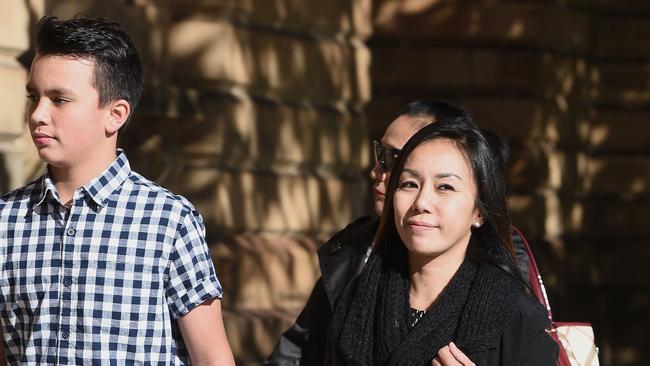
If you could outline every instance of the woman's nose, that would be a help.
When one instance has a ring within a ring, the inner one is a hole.
[[[422,189],[418,194],[418,195],[413,203],[412,208],[415,212],[422,213],[431,213],[432,211],[433,199],[434,201],[433,192],[429,189]]]

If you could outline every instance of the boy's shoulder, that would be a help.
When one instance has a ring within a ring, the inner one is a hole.
[[[35,203],[35,201],[41,198],[43,190],[42,182],[43,176],[42,176],[34,180],[19,188],[15,189],[0,196],[0,212],[6,208],[14,207],[28,204],[29,202]]]
[[[197,210],[188,199],[181,195],[175,194],[168,189],[144,177],[135,171],[131,171],[128,180],[133,186],[133,191],[138,191],[137,195],[145,196],[153,202],[160,202],[166,205],[170,205],[174,209],[192,212]]]

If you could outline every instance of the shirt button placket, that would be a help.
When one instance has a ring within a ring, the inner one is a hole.
[[[73,322],[71,318],[71,312],[72,286],[73,282],[72,275],[72,270],[74,266],[72,262],[74,241],[74,238],[77,233],[75,227],[70,226],[64,231],[67,237],[64,241],[63,276],[63,289],[61,307],[61,331],[60,336],[62,340],[61,344],[62,352],[66,353],[66,349],[70,346],[69,340],[70,336],[70,327]]]

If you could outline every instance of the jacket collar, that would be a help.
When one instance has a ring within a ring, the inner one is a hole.
[[[320,265],[322,281],[331,307],[333,307],[335,301],[349,282],[358,274],[362,259],[368,248],[371,246],[379,224],[379,219],[367,216],[365,216],[348,225],[347,227],[336,234],[318,249],[318,256]]]

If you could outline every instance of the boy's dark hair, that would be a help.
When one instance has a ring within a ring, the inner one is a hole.
[[[67,56],[88,59],[94,62],[95,66],[94,85],[99,94],[99,106],[102,107],[111,102],[120,99],[124,99],[129,103],[131,110],[129,117],[120,130],[124,128],[131,117],[140,99],[143,86],[142,74],[140,60],[135,47],[129,35],[118,23],[102,18],[97,19],[80,17],[64,21],[50,15],[46,15],[39,20],[36,38],[36,50],[39,56],[51,55],[58,56]]]

